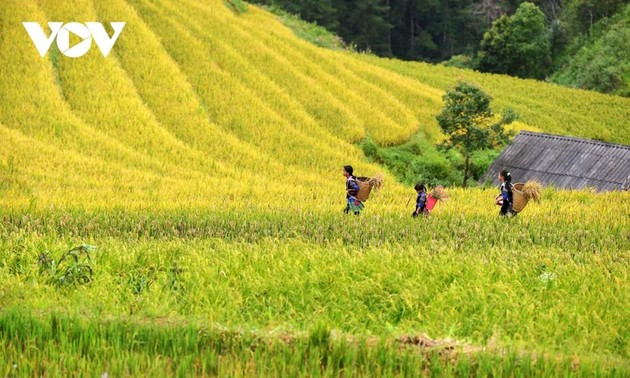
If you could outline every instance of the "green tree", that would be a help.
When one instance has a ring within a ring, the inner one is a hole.
[[[603,18],[612,16],[621,9],[624,5],[628,4],[628,0],[565,0],[564,6],[568,21],[574,32],[581,33],[589,32],[590,30],[597,21]]]
[[[546,25],[546,19],[544,13],[535,5],[529,2],[523,2],[512,16],[503,16],[494,22],[490,31],[485,33],[478,56],[477,68],[486,72],[502,73],[523,78],[529,78],[544,79],[551,65],[550,45]]]
[[[339,24],[336,5],[333,2],[333,0],[302,0],[298,1],[290,0],[247,0],[251,3],[271,5],[271,6],[278,7],[287,12],[293,14],[298,14],[300,18],[306,21],[315,23],[329,30],[334,32],[338,31]]]
[[[345,25],[345,33],[348,37],[346,38],[350,43],[355,45],[361,50],[365,50],[372,51],[381,56],[391,56],[392,53],[389,38],[389,34],[392,27],[387,21],[390,8],[381,0],[355,0],[347,3],[347,25]]]
[[[471,175],[471,158],[474,152],[497,148],[507,143],[509,136],[504,129],[504,125],[508,124],[515,120],[517,115],[509,108],[498,121],[490,107],[491,97],[473,84],[465,82],[460,82],[452,89],[447,91],[443,97],[444,106],[440,114],[436,118],[446,138],[442,145],[443,148],[458,150],[464,156],[464,171],[463,186],[466,187],[468,179]]]
[[[630,49],[628,49],[628,41],[630,41],[630,4],[623,12],[610,19],[600,21],[592,30],[592,38],[585,42],[577,52],[571,56],[571,60],[560,69],[552,78],[556,82],[565,85],[594,90],[604,93],[618,94],[624,96],[630,96]]]

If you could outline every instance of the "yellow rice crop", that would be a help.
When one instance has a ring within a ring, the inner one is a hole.
[[[187,0],[176,3],[169,0],[130,0],[62,2],[48,0],[25,2],[10,0],[0,3],[0,66],[4,67],[0,83],[0,180],[0,204],[9,207],[37,206],[138,207],[189,207],[216,208],[257,206],[268,209],[304,209],[325,211],[337,208],[343,196],[341,165],[352,164],[359,175],[370,177],[383,169],[367,161],[354,143],[368,136],[381,145],[398,144],[420,131],[434,143],[442,138],[435,120],[444,90],[460,78],[476,82],[493,96],[499,110],[511,106],[522,116],[516,128],[563,133],[628,144],[629,100],[495,75],[486,75],[437,66],[376,58],[368,55],[322,49],[298,39],[271,14],[252,5],[246,13],[238,15],[226,8],[221,0]],[[27,20],[42,23],[53,20],[127,21],[127,25],[107,59],[94,47],[81,59],[66,58],[53,47],[42,59],[20,23]],[[371,201],[369,211],[394,209],[410,191],[396,183],[386,171],[387,188]]]

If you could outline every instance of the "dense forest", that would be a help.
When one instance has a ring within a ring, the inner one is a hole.
[[[254,3],[265,4],[299,15],[303,19],[322,26],[341,37],[349,47],[362,51],[368,51],[380,56],[447,64],[487,72],[502,73],[525,78],[545,79],[567,85],[630,97],[630,54],[627,45],[630,38],[630,0],[493,0],[249,0]]]

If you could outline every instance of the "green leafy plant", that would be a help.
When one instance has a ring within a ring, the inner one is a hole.
[[[474,84],[460,81],[455,87],[447,91],[443,98],[444,106],[441,112],[436,117],[439,125],[446,137],[441,146],[446,149],[457,149],[464,157],[464,171],[463,186],[465,187],[471,174],[472,153],[479,151],[495,149],[507,143],[510,135],[504,129],[504,125],[511,123],[517,118],[516,112],[508,108],[497,122],[490,107],[491,97]]]
[[[550,45],[545,22],[545,15],[534,3],[526,2],[520,5],[514,15],[510,16],[505,15],[494,22],[491,29],[485,34],[481,43],[478,59],[478,68],[484,72],[502,73],[523,78],[534,78],[541,79],[545,77],[551,64]]]
[[[38,256],[39,274],[48,274],[50,277],[48,282],[58,288],[67,287],[71,287],[92,282],[94,273],[92,265],[93,261],[90,254],[97,247],[84,244],[66,251],[61,257],[58,262],[52,259],[48,251],[43,252]]]
[[[156,279],[156,270],[153,266],[145,267],[140,266],[135,269],[132,269],[124,273],[131,288],[132,292],[135,296],[139,296],[146,292],[151,285]]]

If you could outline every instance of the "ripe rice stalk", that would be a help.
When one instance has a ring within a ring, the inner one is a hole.
[[[376,191],[380,190],[384,182],[384,177],[383,173],[377,173],[374,177],[369,180],[369,183],[372,187]]]
[[[448,200],[449,196],[443,186],[439,185],[438,185],[431,191],[430,195],[434,198],[438,200],[444,201],[444,202]]]
[[[542,193],[542,185],[538,181],[534,180],[529,180],[523,185],[522,191],[528,200],[533,200],[539,203]]]

